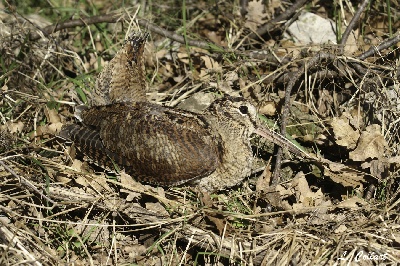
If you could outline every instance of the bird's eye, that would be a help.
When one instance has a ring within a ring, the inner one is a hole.
[[[248,107],[246,106],[241,106],[240,105],[239,110],[242,114],[247,114],[248,112]]]

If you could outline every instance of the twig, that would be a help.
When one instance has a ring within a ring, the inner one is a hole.
[[[305,62],[301,68],[292,76],[285,91],[285,98],[284,107],[281,119],[281,127],[280,132],[282,136],[286,136],[286,126],[287,120],[289,116],[290,110],[290,100],[291,92],[298,79],[303,75],[306,68],[309,69],[324,59],[329,59],[334,60],[335,56],[332,54],[320,52],[307,62]],[[280,181],[280,173],[282,162],[282,148],[278,146],[276,157],[275,167],[271,184],[276,186]]]
[[[33,265],[40,266],[44,265],[30,252],[29,252],[27,248],[25,248],[26,244],[22,243],[25,241],[21,241],[14,231],[13,232],[7,228],[9,226],[0,221],[0,231],[2,238],[2,240],[6,240],[10,243],[8,243],[8,248],[11,250],[15,249],[12,247],[16,246],[15,251],[16,252],[26,257],[26,262],[25,260],[26,265]]]
[[[274,29],[279,26],[278,24],[286,20],[290,17],[301,7],[309,0],[298,0],[290,7],[284,12],[275,18],[269,21],[265,24],[259,28],[257,29],[256,33],[249,34],[249,38],[253,39],[257,39],[258,37],[263,35],[268,32],[272,31]]]
[[[203,41],[190,39],[186,38],[186,41],[183,36],[173,32],[166,30],[151,23],[145,20],[141,19],[138,19],[138,24],[142,26],[147,28],[153,32],[183,44],[187,44],[191,46],[194,46],[208,50],[225,51],[225,49],[211,42],[207,42]]]
[[[369,50],[357,57],[358,59],[363,60],[375,54],[380,51],[388,48],[394,45],[400,41],[400,34],[392,38],[390,38],[386,40],[382,43],[376,47],[375,46],[371,46],[369,49]]]
[[[367,5],[370,1],[371,0],[364,0],[363,2],[355,14],[345,31],[343,35],[341,40],[339,50],[340,48],[340,54],[342,54],[344,50],[344,45],[345,47],[348,38],[351,32],[356,26],[359,21],[361,15]]]
[[[52,204],[54,205],[57,203],[55,202],[45,195],[34,186],[33,184],[23,177],[18,175],[14,170],[9,167],[1,160],[0,161],[0,165],[4,167],[7,171],[15,177],[20,180],[20,183],[29,189],[33,190],[35,192]]]
[[[64,29],[71,28],[79,26],[83,26],[100,23],[115,23],[123,19],[127,18],[128,15],[123,15],[116,13],[110,13],[112,14],[94,16],[92,17],[83,17],[78,19],[70,20],[48,26],[40,30],[42,34],[35,32],[31,33],[28,40],[35,41],[44,36],[46,37],[53,33]],[[183,36],[166,30],[153,24],[146,20],[142,19],[138,19],[138,24],[145,27],[153,32],[171,39],[180,43],[185,43]],[[210,49],[214,47],[219,48],[217,45],[207,42],[190,39],[188,39],[188,45],[195,46],[206,49]],[[224,50],[223,47],[219,49]]]

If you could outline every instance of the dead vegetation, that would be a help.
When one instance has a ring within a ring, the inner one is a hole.
[[[330,5],[315,1],[260,1],[211,2],[203,1],[171,3],[158,1],[137,3],[131,6],[113,6],[105,1],[72,3],[68,1],[62,6],[45,6],[30,10],[4,2],[0,16],[0,49],[1,125],[0,132],[1,220],[0,265],[55,265],[129,265],[238,264],[242,265],[333,264],[398,264],[400,260],[399,205],[399,71],[398,49],[399,5],[396,1],[337,1]],[[297,158],[259,139],[253,139],[255,154],[260,160],[260,170],[237,187],[211,195],[187,187],[169,188],[153,187],[138,183],[129,175],[108,173],[91,164],[56,136],[62,125],[74,121],[73,106],[86,102],[99,71],[113,56],[128,32],[140,29],[151,33],[145,53],[149,98],[163,104],[186,109],[207,104],[197,99],[226,94],[244,96],[259,108],[263,120],[305,149],[312,159]],[[301,44],[289,28],[307,12],[332,21],[335,42]]]

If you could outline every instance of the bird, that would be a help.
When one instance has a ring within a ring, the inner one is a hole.
[[[140,181],[156,185],[167,186],[179,185],[191,181],[197,181],[202,190],[209,191],[214,191],[233,186],[237,184],[251,173],[254,158],[250,143],[250,135],[254,132],[257,121],[257,113],[255,107],[240,97],[224,97],[213,102],[203,113],[199,114],[163,106],[148,102],[138,102],[134,104],[120,103],[93,107],[82,112],[83,124],[72,124],[63,128],[64,136],[72,140],[79,149],[93,161],[110,170],[114,162],[128,173]]]
[[[101,100],[94,101],[91,106],[80,110],[80,122],[64,126],[60,134],[64,138],[72,140],[81,152],[89,157],[91,161],[108,170],[113,169],[115,164],[139,181],[159,186],[176,186],[184,184],[195,185],[203,191],[213,192],[235,186],[251,174],[255,160],[250,142],[251,136],[255,133],[281,146],[286,147],[294,153],[301,154],[300,150],[284,138],[263,127],[259,120],[256,107],[242,97],[225,96],[217,99],[201,113],[195,113],[150,102],[145,96],[144,65],[142,55],[147,34],[130,34],[121,49],[99,76],[97,83],[97,97]]]

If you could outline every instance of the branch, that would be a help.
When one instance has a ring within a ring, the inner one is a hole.
[[[361,15],[367,5],[370,1],[371,0],[364,0],[364,1],[359,8],[352,19],[350,23],[346,29],[342,37],[340,44],[340,54],[342,54],[344,49],[344,47],[351,32],[356,26],[359,21]]]
[[[275,18],[271,20],[259,28],[257,29],[256,33],[249,34],[249,38],[253,39],[257,39],[260,36],[264,35],[264,34],[273,30],[277,27],[283,22],[287,20],[289,18],[301,7],[309,0],[297,0],[295,3],[284,12]]]
[[[394,45],[400,41],[400,35],[397,35],[396,37],[390,38],[386,40],[378,46],[371,46],[368,51],[357,57],[358,59],[363,60],[377,53]]]
[[[294,76],[292,76],[285,91],[285,100],[284,105],[281,122],[281,128],[280,132],[282,136],[286,136],[286,125],[290,112],[290,100],[291,92],[297,81],[304,73],[305,70],[313,67],[317,64],[324,59],[329,59],[333,61],[335,58],[335,55],[322,52],[317,54],[311,59],[307,62],[305,62],[301,68],[296,72]],[[280,176],[282,161],[282,154],[283,152],[281,147],[278,147],[276,157],[275,168],[273,174],[272,182],[271,182],[273,186],[277,185],[280,181]]]
[[[116,13],[110,13],[112,14],[94,16],[92,17],[83,17],[78,19],[70,20],[63,22],[47,26],[41,30],[41,34],[36,32],[31,33],[28,40],[35,41],[43,37],[41,36],[47,37],[51,34],[58,31],[69,28],[80,26],[85,26],[100,23],[115,23],[121,20],[125,19],[129,19],[128,15],[123,15]],[[153,32],[166,37],[172,40],[176,41],[180,43],[185,43],[184,37],[178,34],[166,30],[153,24],[146,20],[142,19],[138,19],[138,24],[148,29]],[[214,44],[207,42],[190,39],[188,39],[188,45],[194,46],[209,50],[215,49],[219,49],[223,50],[225,49]]]

